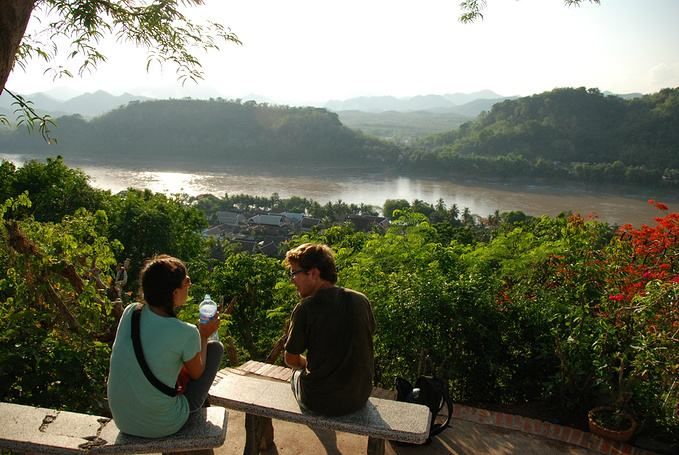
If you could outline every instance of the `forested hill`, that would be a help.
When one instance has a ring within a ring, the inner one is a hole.
[[[131,166],[143,165],[170,168],[197,166],[203,168],[241,163],[266,166],[289,165],[307,166],[316,164],[337,167],[353,167],[357,165],[398,166],[406,173],[417,172],[448,177],[460,176],[499,179],[517,178],[527,180],[539,179],[622,184],[679,188],[679,87],[632,99],[605,95],[596,89],[562,88],[545,93],[495,104],[489,111],[449,132],[424,139],[413,147],[404,147],[367,136],[343,125],[336,114],[321,108],[278,106],[220,99],[202,100],[165,100],[134,102],[88,121],[77,115],[60,117],[52,134],[59,142],[48,146],[35,131],[30,135],[24,127],[12,132],[0,131],[0,153],[53,156],[59,154],[67,158]]]
[[[146,163],[181,164],[189,162],[208,165],[236,163],[292,163],[296,160],[315,163],[382,162],[395,159],[396,146],[363,135],[343,126],[336,115],[324,109],[307,107],[297,108],[218,99],[204,100],[183,99],[135,102],[88,121],[77,115],[58,118],[52,134],[57,140],[56,145],[47,146],[37,133],[29,134],[22,128],[10,134],[0,135],[0,150],[6,153],[59,154],[67,158],[86,158],[97,161],[120,162],[135,160]]]
[[[679,179],[679,88],[665,89],[657,93],[629,100],[614,96],[606,96],[596,89],[562,88],[540,94],[499,103],[473,121],[464,124],[456,130],[427,138],[404,161],[403,165],[469,173],[485,173],[496,176],[516,175],[572,177],[581,180],[650,183]]]

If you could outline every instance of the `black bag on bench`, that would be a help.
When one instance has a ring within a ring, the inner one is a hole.
[[[453,412],[453,404],[449,394],[446,382],[440,378],[428,376],[421,376],[417,380],[414,387],[410,382],[405,379],[398,377],[395,379],[397,394],[397,401],[408,402],[420,404],[427,406],[432,414],[429,436],[425,444],[429,444],[432,437],[437,435],[445,429],[449,427]],[[445,405],[447,408],[447,416],[445,422],[441,423],[436,423],[436,418]]]

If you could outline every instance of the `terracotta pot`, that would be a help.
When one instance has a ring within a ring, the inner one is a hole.
[[[590,432],[591,432],[607,439],[622,442],[627,442],[634,434],[637,428],[637,422],[631,415],[623,411],[620,411],[624,417],[629,423],[629,427],[623,430],[615,430],[606,428],[596,421],[595,421],[594,417],[597,413],[604,412],[612,412],[616,409],[606,406],[602,406],[590,410],[588,414],[588,423]]]

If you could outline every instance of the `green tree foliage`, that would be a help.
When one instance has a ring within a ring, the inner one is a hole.
[[[25,192],[31,201],[31,205],[20,205],[7,209],[8,215],[15,219],[31,217],[37,221],[59,222],[66,216],[73,215],[81,208],[93,213],[101,211],[106,213],[106,230],[100,234],[111,240],[119,262],[126,258],[131,259],[129,289],[134,289],[137,274],[144,260],[155,254],[164,253],[195,261],[198,270],[204,270],[208,247],[200,233],[207,225],[203,212],[190,205],[190,201],[184,196],[169,197],[161,194],[131,189],[112,196],[109,192],[93,188],[89,183],[89,177],[79,170],[66,167],[61,157],[47,159],[45,163],[33,160],[18,168],[4,160],[0,166],[0,173],[3,177],[0,189],[3,198],[15,198]]]
[[[205,51],[218,49],[218,43],[228,41],[239,43],[238,38],[221,25],[211,21],[204,24],[195,23],[186,16],[182,6],[196,6],[202,4],[202,0],[165,1],[161,2],[153,1],[143,5],[126,2],[112,2],[100,0],[76,1],[40,0],[34,3],[38,14],[47,14],[52,20],[45,22],[45,27],[23,37],[16,62],[23,67],[28,59],[34,57],[41,58],[46,62],[53,62],[62,49],[54,45],[51,39],[56,35],[68,37],[71,41],[66,59],[80,60],[77,72],[81,75],[105,60],[105,56],[98,48],[99,41],[103,36],[112,35],[122,40],[131,42],[149,49],[147,64],[169,62],[175,65],[180,80],[190,79],[194,81],[203,77],[200,63],[194,54],[197,49]],[[57,77],[73,75],[66,67],[49,68]]]
[[[0,200],[4,201],[11,197],[14,193],[14,189],[13,187],[15,175],[16,168],[14,164],[9,161],[2,160],[0,163]]]
[[[321,210],[321,206],[315,201],[297,196],[293,196],[289,198],[281,198],[278,193],[274,193],[269,197],[259,196],[255,196],[244,194],[225,194],[222,198],[212,195],[200,195],[193,199],[192,203],[204,213],[209,216],[213,215],[218,211],[234,211],[241,212],[256,211],[289,212],[302,213]]]
[[[212,272],[209,287],[214,293],[224,298],[224,303],[230,303],[233,309],[229,317],[228,334],[243,351],[241,355],[243,359],[265,360],[278,338],[283,334],[284,324],[292,309],[294,301],[294,288],[289,281],[280,261],[260,254],[235,253],[230,255],[223,263],[216,266]]]
[[[171,198],[146,191],[129,190],[114,196],[90,187],[86,176],[80,171],[69,168],[59,158],[43,163],[32,161],[18,169],[6,162],[1,163],[3,202],[0,212],[0,354],[0,400],[99,413],[107,413],[104,397],[109,350],[122,309],[121,303],[112,303],[110,289],[116,263],[127,257],[132,258],[129,288],[133,288],[136,274],[143,260],[156,253],[169,253],[186,259],[196,282],[204,282],[210,263],[205,257],[208,245],[199,232],[206,225],[203,215],[182,197]],[[40,202],[33,207],[30,197]]]
[[[386,199],[383,205],[383,212],[386,217],[392,217],[395,210],[405,210],[410,208],[410,204],[407,200],[403,199]]]
[[[573,214],[533,218],[518,212],[496,213],[483,220],[453,206],[414,201],[407,208],[394,210],[391,227],[385,232],[357,232],[347,223],[293,237],[288,246],[314,241],[330,244],[336,252],[340,284],[366,293],[372,304],[378,327],[375,339],[377,383],[391,388],[395,376],[415,378],[430,363],[447,381],[456,400],[516,404],[534,400],[556,402],[579,413],[605,401],[632,411],[643,423],[643,430],[675,440],[679,434],[676,331],[679,326],[676,297],[679,290],[679,214],[668,213],[651,226],[617,228]],[[120,310],[104,294],[116,255],[138,235],[153,243],[142,231],[149,224],[164,243],[157,248],[178,248],[197,283],[192,289],[193,300],[180,315],[187,321],[196,321],[196,303],[205,291],[225,301],[225,325],[220,331],[234,362],[269,357],[273,345],[281,340],[287,319],[298,298],[278,259],[225,250],[223,261],[205,259],[205,243],[176,244],[178,240],[198,231],[202,219],[186,208],[186,200],[130,190],[106,202],[110,214],[79,209],[56,222],[11,218],[30,202],[25,194],[3,203],[0,237],[0,400],[99,412],[112,332]],[[231,202],[286,204],[279,196],[251,200],[241,194]],[[115,223],[122,227],[125,219],[137,229],[106,238]],[[0,169],[11,176],[16,172],[10,165]],[[162,237],[160,225],[174,232]],[[184,232],[178,224],[193,225]],[[221,203],[210,197],[209,205]]]
[[[676,254],[676,213],[659,221],[658,227],[635,230],[628,226],[621,236],[609,225],[573,215],[532,219],[520,213],[497,214],[485,228],[440,222],[431,225],[423,214],[405,210],[394,212],[399,216],[385,234],[331,230],[301,237],[299,242],[313,240],[331,243],[337,252],[341,284],[364,291],[371,300],[378,324],[376,347],[379,382],[389,388],[395,376],[417,377],[424,354],[447,379],[457,400],[504,402],[522,402],[528,400],[554,400],[581,413],[598,403],[611,401],[613,392],[622,390],[628,407],[649,426],[676,435],[679,427],[674,410],[679,398],[672,385],[678,351],[671,340],[678,323],[674,299],[679,271]],[[629,294],[634,306],[616,305],[621,285]],[[444,232],[465,232],[469,236],[464,244]],[[442,237],[454,239],[442,243]]]
[[[201,5],[204,0],[153,0],[141,2],[97,0],[7,0],[0,5],[0,27],[2,38],[0,42],[0,94],[4,89],[9,75],[16,65],[24,69],[29,60],[36,58],[44,61],[47,67],[44,72],[55,78],[72,76],[71,62],[76,62],[78,74],[82,75],[96,68],[106,57],[99,46],[100,40],[107,36],[115,37],[119,41],[129,41],[148,50],[147,65],[170,63],[176,67],[177,75],[181,81],[202,79],[203,75],[200,63],[196,56],[196,51],[216,50],[221,42],[241,43],[236,36],[220,24],[209,21],[203,24],[192,21],[185,13],[184,7]],[[20,113],[16,116],[18,123],[25,123],[31,130],[37,123],[44,139],[51,141],[49,126],[52,122],[50,116],[42,116],[33,109],[32,103],[21,96],[8,91]],[[28,22],[35,15],[40,27],[26,34]],[[8,122],[4,115],[0,115],[0,124]]]
[[[458,20],[463,23],[471,23],[484,18],[484,14],[483,13],[487,5],[487,0],[465,0],[460,3],[461,10],[461,14]],[[564,4],[567,6],[578,6],[582,4],[584,0],[564,0]],[[601,0],[587,0],[591,3],[599,4]]]
[[[31,200],[31,208],[24,208],[23,213],[32,216],[38,221],[45,221],[58,222],[66,215],[73,214],[79,208],[84,208],[92,212],[102,208],[107,195],[103,192],[92,188],[89,184],[89,177],[80,170],[70,168],[65,165],[61,157],[47,159],[45,163],[33,159],[16,170],[11,163],[3,161],[0,173],[3,174],[1,194],[5,199],[12,196],[16,196],[26,192]]]
[[[105,295],[100,274],[114,265],[112,245],[106,237],[106,216],[104,212],[91,213],[81,208],[74,215],[66,215],[60,223],[39,222],[30,217],[20,221],[7,218],[9,208],[16,211],[18,205],[29,205],[30,201],[23,195],[16,200],[8,199],[2,207],[0,232],[2,265],[0,269],[0,399],[50,407],[74,409],[99,413],[107,411],[104,400],[109,348],[117,323],[116,308]]]
[[[144,260],[156,254],[169,254],[189,262],[202,260],[206,252],[206,247],[200,231],[207,226],[205,218],[199,210],[188,205],[182,196],[171,197],[145,190],[129,189],[109,199],[108,211],[110,223],[109,234],[110,238],[119,240],[122,244],[124,257],[131,259],[130,280],[132,286]]]
[[[360,161],[382,163],[396,153],[396,146],[363,136],[343,126],[335,114],[319,108],[296,108],[218,99],[206,100],[185,99],[133,102],[88,122],[77,116],[62,117],[56,120],[59,130],[59,143],[49,146],[49,154],[58,152],[69,158],[86,157],[102,162],[130,165],[165,163],[169,166],[199,166],[212,168],[215,164],[252,163],[326,163],[345,164]],[[17,151],[48,151],[38,137],[31,136],[22,130],[6,138],[5,146]]]
[[[337,221],[341,222],[349,215],[377,215],[377,210],[372,205],[348,203],[339,200],[335,202],[329,201],[324,206],[313,200],[296,196],[288,198],[281,198],[277,193],[273,193],[270,197],[254,196],[243,194],[230,195],[226,194],[222,198],[212,195],[201,195],[190,199],[192,205],[202,211],[210,221],[217,222],[216,212],[221,211],[232,211],[246,213],[259,212],[263,211],[275,213],[289,212],[302,213],[324,220],[326,225]]]
[[[413,166],[465,175],[469,174],[507,178],[518,177],[545,177],[596,182],[678,185],[670,176],[679,166],[677,150],[679,134],[674,126],[679,116],[679,89],[665,89],[655,94],[627,100],[614,96],[604,96],[598,89],[564,88],[541,94],[498,103],[476,120],[463,125],[457,130],[428,138],[403,158],[402,166]]]

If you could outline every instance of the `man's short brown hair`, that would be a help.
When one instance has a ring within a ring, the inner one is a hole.
[[[334,253],[330,247],[324,244],[305,243],[288,251],[285,258],[284,263],[286,267],[290,268],[292,263],[299,265],[302,269],[307,270],[314,268],[319,270],[321,278],[334,284],[337,282],[337,274]]]

